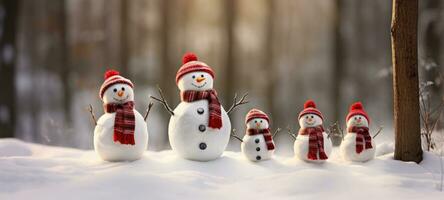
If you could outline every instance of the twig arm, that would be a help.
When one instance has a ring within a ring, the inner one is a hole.
[[[152,102],[150,102],[146,111],[146,112],[144,116],[144,121],[146,121],[149,114],[154,103]]]
[[[233,99],[233,103],[232,106],[228,109],[227,114],[230,115],[232,111],[234,111],[236,107],[240,106],[241,105],[249,103],[250,102],[246,100],[246,99],[248,95],[248,93],[245,93],[239,101],[237,101],[237,95],[236,93]]]
[[[383,129],[383,128],[384,127],[380,126],[378,131],[377,132],[373,137],[373,139],[377,137],[381,132]]]
[[[277,134],[281,131],[281,128],[277,128],[273,134],[272,136],[273,140]]]
[[[233,129],[232,132],[232,134],[230,136],[240,141],[240,142],[244,142],[243,141],[238,135],[237,137],[236,130],[237,129]]]
[[[91,118],[94,123],[94,125],[97,125],[97,121],[93,111],[93,107],[90,103],[88,109],[88,110],[91,116]]]
[[[162,91],[160,87],[158,85],[157,89],[158,87],[158,93],[159,91],[160,98],[154,97],[155,96],[150,96],[150,98],[156,101],[157,101],[162,104],[167,111],[173,116],[174,114],[173,110],[171,108],[165,99]]]
[[[296,140],[296,138],[295,134],[293,134],[291,129],[290,126],[287,126],[287,134],[288,134],[293,138]]]

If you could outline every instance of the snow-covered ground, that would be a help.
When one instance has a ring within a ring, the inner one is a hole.
[[[256,163],[248,162],[239,152],[225,152],[222,158],[211,162],[196,162],[180,159],[172,151],[153,152],[147,151],[141,160],[129,163],[112,163],[101,161],[93,151],[89,151],[32,144],[13,139],[1,139],[0,144],[0,199],[113,199],[252,199],[381,199],[444,199],[444,192],[440,192],[441,168],[439,157],[426,152],[424,160],[420,165],[392,160],[392,145],[387,144],[379,145],[378,158],[365,164],[342,161],[334,151],[330,161],[322,165],[310,164],[291,157],[277,157],[273,160]]]

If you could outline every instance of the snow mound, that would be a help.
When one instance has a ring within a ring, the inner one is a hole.
[[[337,148],[333,151],[331,160],[321,165],[306,163],[291,157],[276,157],[272,160],[256,163],[249,162],[238,152],[225,152],[222,158],[211,162],[195,162],[178,158],[172,151],[155,152],[147,151],[141,160],[128,163],[113,163],[101,161],[93,151],[87,151],[25,143],[14,139],[2,139],[0,143],[0,199],[144,199],[299,199],[442,199],[444,195],[439,189],[441,168],[439,157],[427,153],[424,160],[420,165],[393,160],[393,153],[387,153],[389,144],[376,160],[365,163],[344,162],[337,155]]]

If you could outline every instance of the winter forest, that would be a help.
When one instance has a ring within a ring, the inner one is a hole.
[[[316,196],[302,196],[302,199],[325,198],[339,191],[333,199],[345,198],[348,190],[335,185],[344,181],[347,188],[356,185],[354,177],[360,177],[358,183],[372,188],[386,178],[388,191],[379,192],[380,198],[398,197],[436,199],[442,194],[444,135],[444,22],[444,0],[410,0],[418,2],[417,25],[417,66],[419,81],[417,98],[420,138],[425,160],[419,165],[412,163],[405,164],[393,160],[396,135],[396,119],[410,121],[401,116],[394,118],[394,96],[411,103],[410,97],[394,93],[393,53],[393,1],[404,3],[409,0],[139,0],[0,0],[0,166],[0,199],[22,199],[34,196],[39,199],[51,199],[64,196],[71,191],[85,191],[83,198],[108,198],[110,194],[97,194],[94,189],[120,189],[105,181],[130,182],[117,196],[141,199],[136,193],[150,185],[153,199],[175,199],[191,191],[199,199],[225,199],[231,197],[228,192],[239,192],[238,200],[249,195],[236,180],[240,177],[249,179],[248,171],[255,175],[275,172],[277,177],[269,176],[257,180],[272,182],[286,186],[276,187],[276,191],[253,194],[260,198],[293,199],[302,193],[315,191],[314,187],[322,187],[322,180],[306,174],[317,173],[306,169],[313,167],[326,177],[337,180],[325,185],[328,189]],[[206,165],[177,159],[172,152],[168,136],[169,113],[149,96],[159,96],[157,87],[161,88],[172,109],[181,102],[180,93],[175,81],[176,73],[182,65],[182,55],[187,52],[193,52],[214,70],[214,88],[223,107],[228,109],[233,102],[233,98],[248,93],[248,104],[240,106],[230,115],[231,127],[240,138],[246,133],[245,116],[250,109],[257,108],[268,114],[272,130],[282,129],[274,138],[276,160],[250,167],[239,167],[242,159],[240,142],[231,136],[224,157]],[[94,121],[90,118],[89,105],[93,108],[92,113],[98,118],[104,113],[103,104],[99,96],[99,90],[104,80],[104,72],[112,68],[134,83],[135,109],[144,114],[150,102],[154,103],[147,120],[149,136],[148,149],[141,160],[130,164],[133,170],[155,170],[160,176],[147,173],[111,176],[107,173],[119,173],[127,168],[119,163],[100,163],[94,153]],[[299,128],[298,116],[308,99],[314,100],[318,109],[322,111],[324,127],[332,132],[329,136],[333,145],[332,162],[322,167],[310,165],[302,161],[292,161],[294,140],[286,131],[297,132]],[[371,119],[369,126],[371,135],[378,134],[374,139],[377,146],[375,160],[356,165],[360,174],[347,176],[353,167],[341,160],[338,152],[345,133],[350,104],[361,101]],[[296,179],[306,179],[309,183],[296,191],[289,191],[288,184],[302,184],[282,177],[286,172]],[[34,188],[40,183],[51,185],[58,180],[67,181],[53,196],[46,196],[51,187]],[[25,160],[15,161],[10,159],[35,155],[39,161]],[[252,179],[241,183],[252,184],[253,189],[264,190]],[[16,166],[47,166],[27,171]],[[96,182],[87,181],[86,176],[100,176]],[[170,186],[174,192],[167,194],[160,192]],[[402,112],[408,112],[416,107],[401,108]],[[196,170],[195,174],[186,174],[187,170]],[[364,178],[372,174],[379,179]],[[88,188],[97,184],[106,186]],[[409,192],[420,186],[416,193]]]

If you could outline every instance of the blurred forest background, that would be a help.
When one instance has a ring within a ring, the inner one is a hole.
[[[297,116],[307,99],[314,99],[326,118],[325,126],[337,121],[344,126],[344,119],[350,104],[358,100],[363,102],[367,111],[372,118],[371,129],[374,133],[379,126],[384,126],[384,132],[378,139],[392,139],[391,127],[393,122],[390,29],[392,1],[386,0],[113,0],[0,0],[0,137],[16,137],[28,141],[52,145],[91,149],[94,128],[86,108],[91,103],[98,118],[103,112],[98,93],[106,69],[115,68],[135,83],[136,107],[143,114],[149,102],[149,95],[157,95],[156,85],[162,87],[171,105],[175,107],[179,102],[179,92],[175,84],[175,74],[181,63],[181,56],[188,51],[195,52],[201,60],[209,64],[216,72],[215,86],[225,107],[231,105],[234,94],[249,93],[250,104],[239,109],[232,115],[232,122],[239,135],[244,135],[244,117],[249,108],[257,107],[271,115],[273,128],[290,126],[294,132],[298,129]],[[419,22],[419,59],[421,82],[434,81],[430,91],[435,103],[441,100],[442,89],[439,79],[443,61],[444,5],[443,0],[421,0]],[[156,103],[147,121],[150,134],[149,149],[158,150],[168,148],[167,127],[169,115]],[[291,151],[292,145],[279,145],[293,141],[284,131],[277,138],[277,151]],[[239,141],[231,140],[229,150],[239,150]]]

